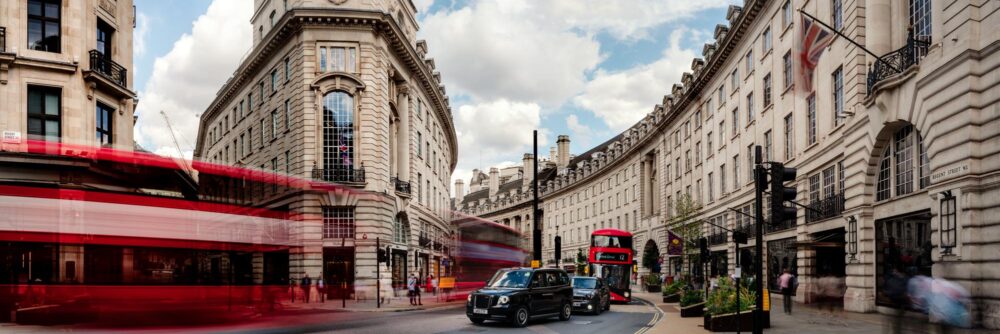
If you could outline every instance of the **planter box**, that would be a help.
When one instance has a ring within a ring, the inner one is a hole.
[[[736,313],[717,315],[705,315],[705,328],[713,332],[753,331],[753,314],[752,310],[739,313],[739,328],[737,328],[737,317]],[[765,310],[764,315],[765,320],[763,328],[769,328],[769,312]]]
[[[703,327],[706,331],[707,330],[711,331],[711,323],[712,325],[711,318],[712,318],[710,314],[705,313],[703,316]]]
[[[661,290],[661,286],[659,285],[646,285],[646,288],[647,292],[660,292]]]
[[[680,313],[681,317],[685,318],[692,317],[700,317],[704,315],[704,310],[705,302],[699,303],[680,308]]]
[[[663,303],[678,303],[680,298],[680,294],[678,293],[673,293],[675,294],[663,295]]]

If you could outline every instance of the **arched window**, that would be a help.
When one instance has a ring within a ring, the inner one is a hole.
[[[352,96],[344,92],[336,91],[325,94],[323,100],[323,168],[327,170],[353,170],[354,166],[354,111],[354,104]]]
[[[930,175],[929,160],[923,145],[923,141],[918,132],[913,129],[912,125],[906,125],[895,132],[883,153],[879,162],[876,183],[876,201],[887,200],[893,196],[899,196],[912,193],[917,189],[923,189],[930,185]]]

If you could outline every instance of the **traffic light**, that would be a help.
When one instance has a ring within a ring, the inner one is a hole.
[[[377,250],[377,262],[380,263],[386,262],[386,257],[387,259],[386,252],[386,251],[380,248],[378,249]]]
[[[739,231],[734,231],[733,234],[733,239],[734,243],[739,244],[746,244],[748,239],[748,237],[746,233]]]
[[[702,262],[708,262],[709,256],[709,251],[707,238],[701,237],[703,238],[699,238],[700,257]]]
[[[795,206],[786,206],[784,201],[793,201],[798,193],[796,187],[787,187],[783,185],[787,181],[793,181],[796,177],[797,171],[795,168],[785,167],[780,163],[772,163],[770,170],[771,216],[771,224],[779,224],[791,220],[795,220],[797,212]]]

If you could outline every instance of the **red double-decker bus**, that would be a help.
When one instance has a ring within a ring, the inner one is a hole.
[[[589,272],[591,276],[603,278],[609,287],[612,301],[627,303],[631,301],[630,275],[633,262],[633,239],[632,234],[626,231],[614,229],[602,229],[592,232],[588,260]]]

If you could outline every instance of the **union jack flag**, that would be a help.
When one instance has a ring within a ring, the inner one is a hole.
[[[804,15],[800,14],[802,22],[800,32],[800,37],[798,55],[799,64],[798,69],[799,75],[799,82],[801,89],[807,92],[812,91],[812,82],[813,72],[818,62],[826,47],[830,45],[834,39],[835,35]]]

